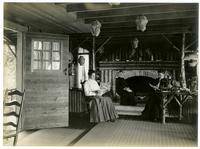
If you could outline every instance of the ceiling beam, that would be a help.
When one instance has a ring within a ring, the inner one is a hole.
[[[181,12],[176,11],[174,12],[165,13],[149,14],[145,15],[149,21],[156,20],[176,19],[187,18],[191,18],[198,17],[198,11],[179,11]],[[85,19],[85,23],[88,24],[95,20],[97,20],[101,22],[102,24],[120,22],[135,22],[135,20],[138,15],[130,15],[128,16],[121,16],[107,17],[93,18]]]
[[[15,32],[19,32],[17,31],[22,32],[27,32],[28,31],[28,27],[24,26],[21,25],[8,20],[4,20],[4,29],[11,30]]]
[[[189,27],[181,27],[183,28],[177,27],[170,27],[166,28],[155,28],[150,30],[148,29],[144,32],[137,31],[134,29],[130,30],[132,29],[126,30],[118,30],[120,29],[113,31],[108,32],[106,31],[107,32],[102,31],[97,39],[103,37],[111,37],[109,36],[116,37],[126,37],[143,36],[150,36],[154,35],[169,34],[173,34],[188,33],[192,33],[192,31],[187,28]],[[80,34],[71,34],[70,36],[73,38],[77,38],[90,37],[92,36],[91,33],[84,33]]]
[[[91,11],[91,12],[93,11],[108,10],[114,9],[129,8],[131,7],[132,8],[148,6],[159,5],[161,4],[155,3],[122,3],[119,5],[111,5],[108,3],[74,3],[72,4],[65,4],[66,10],[68,12],[80,12]],[[60,5],[64,5],[63,3]]]
[[[77,18],[94,18],[110,16],[115,16],[132,15],[139,15],[144,14],[144,15],[157,13],[164,13],[185,11],[192,10],[198,10],[198,4],[182,4],[178,3],[180,4],[162,4],[154,6],[150,6],[131,8],[126,8],[110,10],[101,11],[85,12],[77,12]]]
[[[185,29],[186,31],[190,29],[190,26],[186,25],[178,24],[177,25],[169,26],[170,25],[156,26],[148,27],[148,25],[146,31],[143,32],[145,33],[151,31],[159,31],[161,32],[167,30],[172,30],[177,28],[181,29]],[[118,33],[122,32],[126,33],[131,32],[140,32],[138,31],[137,31],[136,27],[128,27],[118,28],[112,27],[114,28],[109,29],[111,28],[103,29],[101,30],[101,34],[112,33]]]
[[[165,25],[183,24],[194,24],[198,23],[198,19],[192,18],[188,18],[184,19],[186,18],[182,19],[183,18],[179,19],[171,19],[167,20],[169,19],[165,20],[150,20],[147,25],[148,26]],[[126,21],[128,22],[121,22],[117,23],[117,22],[102,24],[102,29],[107,28],[111,28],[116,27],[114,28],[125,27],[136,27],[136,25],[135,21],[130,22]]]

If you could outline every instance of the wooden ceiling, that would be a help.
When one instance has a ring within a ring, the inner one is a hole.
[[[120,46],[125,47],[130,44],[130,40],[134,37],[137,37],[140,41],[140,45],[154,48],[158,46],[164,49],[167,47],[174,50],[174,44],[181,49],[182,37],[182,33],[186,33],[186,46],[198,40],[198,23],[199,3],[121,3],[117,5],[112,5],[108,3],[4,3],[4,35],[15,44],[16,42],[16,34],[9,30],[6,26],[12,26],[13,22],[15,27],[24,30],[34,32],[42,32],[60,34],[70,35],[70,50],[74,52],[79,45],[87,49],[91,49],[92,41],[92,36],[90,32],[91,22],[97,20],[101,22],[102,26],[100,35],[96,41],[96,47],[100,47],[103,45],[106,50],[114,50]],[[147,28],[145,32],[137,31],[136,27],[135,20],[138,15],[145,15],[148,20]],[[198,41],[189,48],[192,50],[197,49],[198,43]],[[169,43],[168,39],[174,43],[172,44]]]
[[[196,32],[198,25],[198,3],[121,3],[118,5],[112,5],[108,3],[4,3],[4,19],[8,20],[27,27],[29,31],[36,31],[53,33],[70,34],[76,34],[80,35],[80,32],[84,37],[86,34],[90,35],[90,23],[95,20],[100,21],[102,25],[101,32],[100,36],[121,36],[142,35],[162,34],[166,34],[188,32]],[[147,30],[142,33],[136,30],[135,20],[138,15],[145,15],[149,21],[147,25]]]

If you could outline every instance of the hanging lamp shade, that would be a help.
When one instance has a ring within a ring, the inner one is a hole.
[[[97,20],[96,20],[92,22],[91,25],[91,30],[92,36],[98,37],[100,33],[101,25],[101,23]]]
[[[142,15],[137,17],[135,23],[136,21],[136,24],[137,30],[143,31],[142,32],[146,30],[146,26],[148,22],[148,20],[146,16]]]
[[[184,58],[185,61],[186,59],[189,63],[190,68],[191,67],[195,67],[198,63],[198,54],[196,53],[189,53],[191,54],[186,54]]]
[[[192,67],[193,67],[197,66],[198,62],[197,60],[190,60],[189,62],[189,66]]]

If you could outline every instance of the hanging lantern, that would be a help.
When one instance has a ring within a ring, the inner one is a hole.
[[[186,54],[184,58],[184,60],[187,60],[190,67],[195,67],[198,63],[198,54],[196,53],[188,53],[190,54]]]
[[[85,58],[82,56],[80,56],[78,60],[78,62],[82,67],[85,63]]]
[[[95,37],[99,36],[100,32],[101,24],[100,22],[96,20],[97,21],[93,21],[91,25],[91,30],[92,36],[96,36]]]
[[[138,16],[136,19],[136,22],[137,30],[143,31],[142,32],[146,30],[146,26],[148,22],[147,17],[143,15],[140,15],[142,16]]]
[[[197,66],[197,62],[198,64],[197,60],[190,60],[189,62],[189,66],[192,67],[193,67]]]
[[[134,38],[132,42],[133,42],[132,45],[134,49],[135,47],[135,50],[138,46],[139,40],[136,38]]]

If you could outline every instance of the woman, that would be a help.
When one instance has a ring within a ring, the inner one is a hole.
[[[150,96],[148,101],[145,106],[145,108],[142,113],[142,115],[145,119],[149,120],[156,121],[160,120],[161,116],[161,99],[159,94],[154,91],[156,90],[163,89],[169,89],[170,87],[169,82],[167,78],[168,76],[162,73],[160,73],[159,76],[159,80],[157,85],[155,86],[150,84],[150,85],[154,90],[153,90],[151,95]]]
[[[120,71],[117,73],[116,84],[116,92],[119,94],[120,98],[120,105],[134,105],[135,107],[136,103],[134,93],[130,88],[124,77],[124,75],[122,71]]]
[[[90,115],[90,121],[91,123],[95,123],[109,121],[114,122],[117,117],[118,119],[117,111],[116,113],[115,108],[110,97],[108,97],[102,96],[102,91],[101,93],[100,87],[96,81],[95,78],[95,71],[91,70],[89,70],[88,76],[89,74],[89,78],[84,84],[84,90],[86,98],[89,99]]]

